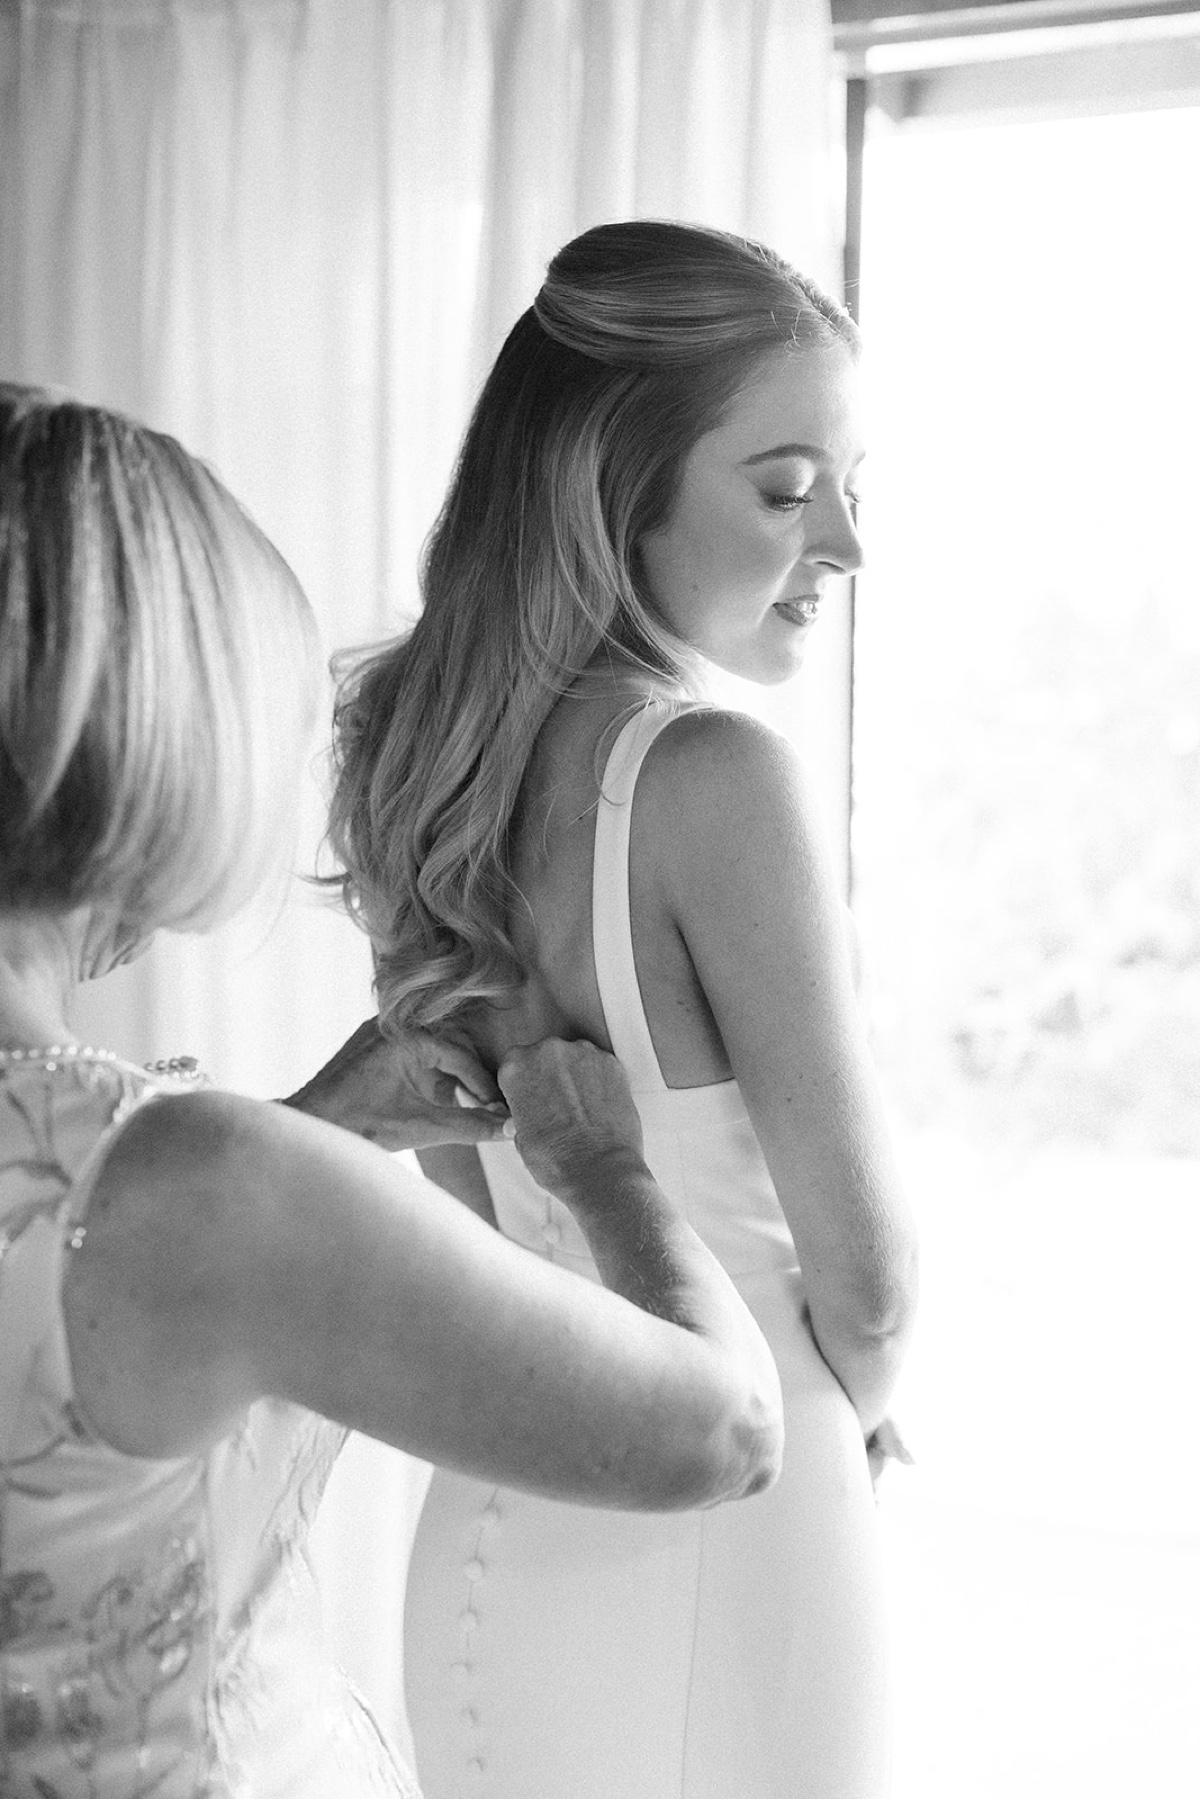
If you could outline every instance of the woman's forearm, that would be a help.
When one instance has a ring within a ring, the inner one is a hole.
[[[720,1342],[759,1341],[758,1332],[723,1269],[654,1180],[640,1155],[622,1150],[596,1159],[560,1195],[580,1223],[604,1285],[645,1311]]]
[[[634,1330],[606,1305],[624,1355],[638,1342],[654,1403],[639,1402],[642,1428],[654,1412],[654,1460],[670,1464],[670,1445],[678,1447],[666,1505],[705,1504],[758,1491],[775,1480],[783,1460],[782,1404],[777,1370],[765,1340],[724,1271],[655,1182],[641,1153],[642,1127],[626,1078],[614,1058],[589,1043],[550,1040],[509,1050],[498,1072],[498,1082],[512,1109],[516,1146],[534,1180],[568,1207],[583,1230],[605,1288],[644,1314]],[[629,1416],[629,1432],[637,1432],[638,1417]]]
[[[624,1150],[595,1157],[558,1191],[584,1232],[604,1286],[639,1309],[689,1334],[692,1342],[678,1346],[679,1420],[694,1412],[688,1435],[706,1445],[703,1458],[713,1466],[703,1481],[726,1499],[756,1492],[771,1484],[780,1469],[783,1443],[781,1398],[777,1370],[765,1340],[723,1269],[657,1185],[638,1153]]]
[[[915,1291],[898,1309],[894,1320],[875,1328],[868,1328],[809,1297],[806,1304],[807,1321],[818,1348],[855,1409],[866,1437],[886,1418],[890,1402],[910,1340],[915,1304]]]

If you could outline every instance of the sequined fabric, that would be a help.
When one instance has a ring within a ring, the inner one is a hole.
[[[0,1799],[348,1799],[419,1799],[363,1705],[323,1651],[316,1591],[304,1552],[305,1536],[345,1432],[300,1408],[268,1400],[250,1408],[237,1432],[204,1454],[163,1462],[121,1455],[95,1438],[74,1408],[60,1302],[63,1261],[85,1228],[89,1189],[114,1131],[136,1106],[174,1088],[170,1073],[153,1076],[110,1057],[0,1058]]]

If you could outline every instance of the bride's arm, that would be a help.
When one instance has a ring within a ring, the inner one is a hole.
[[[649,828],[658,844],[663,900],[682,934],[741,1088],[795,1241],[816,1341],[870,1433],[882,1420],[910,1333],[916,1297],[916,1244],[911,1218],[898,1184],[857,1008],[844,920],[801,765],[793,750],[772,731],[741,715],[703,712],[682,717],[657,741],[642,774]]]

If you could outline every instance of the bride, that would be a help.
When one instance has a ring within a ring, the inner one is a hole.
[[[612,1049],[629,1075],[653,1172],[724,1264],[772,1344],[785,1392],[787,1443],[782,1480],[741,1507],[659,1519],[583,1513],[488,1482],[436,1474],[418,1531],[407,1604],[406,1667],[419,1770],[430,1799],[483,1791],[497,1799],[861,1799],[884,1791],[886,1678],[871,1468],[893,1440],[885,1415],[913,1319],[916,1257],[855,1015],[844,925],[800,764],[765,726],[701,701],[706,664],[767,685],[794,675],[835,581],[860,566],[853,484],[862,452],[856,406],[857,331],[841,308],[765,248],[709,229],[641,221],[595,228],[560,251],[535,302],[512,329],[479,399],[424,568],[424,614],[411,634],[365,661],[342,694],[333,828],[349,901],[373,939],[381,1016],[458,1035],[489,1063],[548,1032]],[[589,1249],[565,1209],[534,1183],[508,1144],[428,1151],[425,1171],[530,1252],[595,1279]]]

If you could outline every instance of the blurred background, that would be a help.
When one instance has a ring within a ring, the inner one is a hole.
[[[729,689],[799,742],[812,763],[869,965],[862,1000],[925,1248],[924,1311],[897,1409],[918,1461],[883,1484],[897,1670],[895,1799],[1195,1799],[1200,1792],[1200,1458],[1193,1426],[1200,1223],[1200,367],[1196,189],[1200,158],[1200,8],[1046,0],[955,7],[895,1],[692,0],[0,0],[0,377],[55,383],[143,416],[212,460],[291,559],[314,600],[330,652],[395,631],[415,610],[415,571],[478,381],[559,243],[602,218],[689,218],[761,237],[848,299],[867,333],[870,443],[861,516],[869,567],[823,627],[800,683],[770,697]],[[78,1031],[138,1059],[191,1052],[222,1082],[268,1097],[295,1088],[372,1008],[366,947],[346,919],[298,883],[282,917],[248,917],[207,941],[170,940],[88,994]],[[402,1740],[400,1613],[406,1556],[426,1471],[396,1453],[356,1440],[337,1471],[316,1546],[344,1659]],[[319,858],[323,766],[316,746],[296,867]]]
[[[1193,218],[1200,112],[1189,108],[1003,118],[998,104],[976,117],[876,121],[865,151],[862,308],[876,396],[854,658],[853,893],[873,972],[870,1019],[925,1244],[923,1314],[901,1406],[920,1465],[892,1483],[885,1511],[899,1581],[901,1793],[1110,1795],[1200,1793],[1199,1455],[1192,1427],[1200,1234],[1200,569],[1196,496],[1200,252]]]

